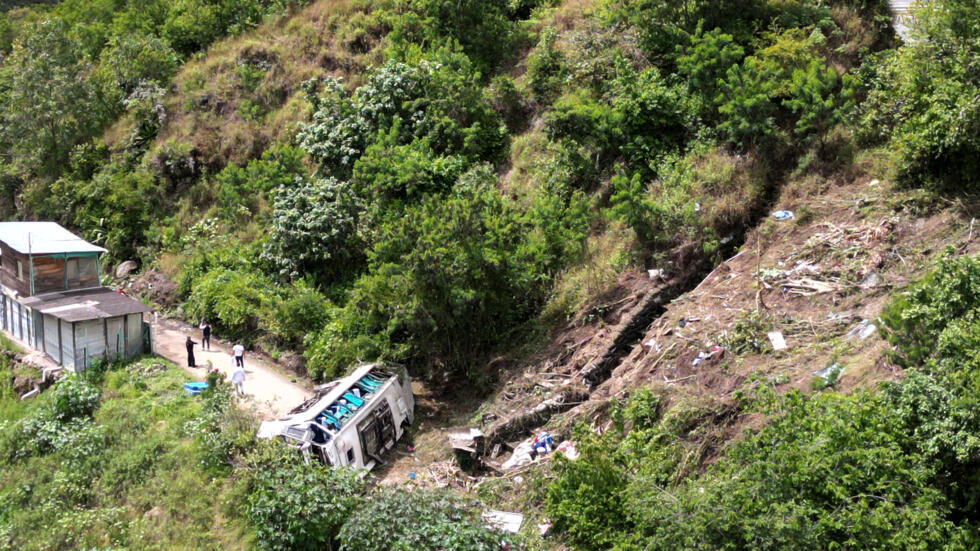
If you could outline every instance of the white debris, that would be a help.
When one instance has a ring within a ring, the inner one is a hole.
[[[501,465],[502,469],[506,471],[526,465],[532,462],[531,452],[533,447],[533,437],[519,444],[514,450],[510,458]]]
[[[872,324],[869,324],[860,331],[859,336],[862,340],[867,338],[874,334],[877,330],[876,325]]]
[[[494,510],[484,511],[482,516],[482,520],[488,528],[496,530],[515,534],[519,532],[524,518],[523,514]]]
[[[781,332],[777,331],[766,333],[775,351],[786,349],[787,345],[783,336]]]
[[[580,455],[576,448],[575,443],[569,440],[565,440],[556,449],[556,453],[562,453],[567,459],[575,461]]]

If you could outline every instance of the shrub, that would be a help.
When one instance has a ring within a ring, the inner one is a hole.
[[[299,180],[291,185],[278,187],[275,195],[271,232],[263,256],[274,264],[282,278],[296,280],[309,273],[319,282],[328,283],[337,276],[354,271],[359,257],[357,230],[361,208],[357,198],[351,193],[349,184],[331,179]]]
[[[970,70],[980,29],[963,23],[980,18],[980,9],[975,2],[962,0],[946,0],[925,4],[916,11],[912,31],[915,36],[896,51],[879,57],[865,84],[870,88],[867,99],[862,108],[863,116],[855,126],[866,142],[876,142],[883,136],[896,153],[898,180],[903,184],[947,191],[974,191],[978,189],[975,176],[980,168],[977,160],[980,156],[980,105],[975,99],[980,92],[977,81]]]
[[[338,549],[335,543],[343,525],[349,523],[356,504],[355,498],[365,489],[363,480],[354,469],[328,467],[316,462],[305,464],[296,453],[277,441],[258,446],[246,459],[246,467],[250,473],[248,495],[242,509],[254,527],[259,548],[268,551],[280,551]],[[370,519],[386,527],[395,518]],[[391,538],[390,534],[379,537],[377,543],[382,546]]]
[[[534,99],[540,103],[547,105],[554,101],[560,94],[569,75],[564,54],[556,45],[557,35],[552,29],[545,29],[542,33],[537,45],[527,57],[527,77],[530,89],[534,95]]]
[[[226,470],[255,446],[254,421],[250,415],[235,405],[233,391],[230,385],[224,383],[223,375],[213,370],[208,377],[208,389],[202,394],[203,406],[194,418],[185,425],[185,432],[194,438],[201,466],[208,472],[219,473]]]
[[[212,320],[216,332],[229,339],[241,341],[246,344],[255,343],[259,337],[260,322],[277,296],[271,282],[256,273],[218,268],[207,273],[194,282],[194,286],[182,309],[191,320]]]
[[[339,536],[342,551],[414,551],[419,549],[465,551],[495,551],[500,548],[500,535],[490,531],[458,502],[446,493],[420,490],[412,491],[385,489],[378,491],[352,511]]]
[[[100,389],[79,376],[68,376],[59,381],[50,393],[48,401],[52,418],[59,422],[67,422],[77,418],[90,417],[99,403],[101,395]]]
[[[229,164],[214,177],[217,187],[217,199],[225,220],[240,222],[243,214],[241,210],[243,206],[251,216],[262,214],[265,201],[269,200],[273,192],[280,187],[290,187],[306,172],[302,162],[303,152],[298,148],[286,145],[279,145],[267,149],[260,158],[251,160],[244,166]]]
[[[465,175],[456,194],[445,197],[429,197],[397,219],[386,221],[377,229],[369,256],[369,273],[356,282],[348,307],[367,322],[373,333],[383,334],[390,350],[397,350],[405,356],[390,358],[408,363],[433,382],[466,372],[489,350],[506,339],[506,335],[535,311],[541,301],[539,270],[526,247],[526,227],[517,214],[491,185],[494,176],[488,167],[481,167]]]
[[[435,154],[440,156],[459,155],[469,162],[498,160],[505,147],[506,128],[485,100],[478,76],[469,60],[461,54],[440,51],[413,64],[389,62],[373,72],[366,83],[349,96],[336,79],[325,81],[322,92],[317,94],[315,83],[307,83],[306,90],[314,110],[311,123],[302,127],[298,135],[300,144],[320,166],[321,173],[341,179],[348,178],[356,162],[369,145],[386,137],[391,144],[406,144],[416,139],[424,139]]]
[[[979,319],[980,309],[980,259],[974,256],[959,256],[949,247],[934,271],[892,300],[882,313],[881,317],[887,330],[884,335],[897,349],[896,359],[906,366],[924,365],[929,359],[939,359],[937,339],[941,339],[946,329],[956,323],[970,325]]]

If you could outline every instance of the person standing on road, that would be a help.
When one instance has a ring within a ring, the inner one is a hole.
[[[239,395],[245,395],[243,384],[245,380],[246,374],[245,370],[242,366],[238,366],[233,372],[231,376],[231,381],[235,387],[236,391]]]
[[[190,367],[196,367],[194,352],[193,348],[196,342],[192,340],[190,336],[187,336],[185,344],[187,352],[187,365]]]
[[[235,365],[239,367],[244,367],[244,355],[245,349],[243,345],[239,342],[237,342],[232,349],[235,361]]]
[[[205,320],[202,320],[200,327],[202,334],[202,350],[210,350],[211,325]]]

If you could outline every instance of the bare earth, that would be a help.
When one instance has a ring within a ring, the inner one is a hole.
[[[201,331],[176,320],[162,318],[157,322],[152,322],[152,337],[154,353],[174,362],[198,380],[204,380],[206,376],[206,368],[210,360],[213,369],[217,369],[229,378],[233,369],[231,350],[232,344],[212,338],[210,350],[201,350]],[[246,378],[244,388],[246,394],[253,398],[262,413],[271,417],[280,417],[310,397],[312,393],[299,382],[293,382],[289,377],[279,372],[272,364],[246,352],[245,357]],[[197,343],[194,349],[197,368],[188,368],[185,343],[188,335]]]

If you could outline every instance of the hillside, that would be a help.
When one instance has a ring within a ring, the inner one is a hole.
[[[138,273],[110,281],[185,322],[209,319],[221,338],[239,341],[309,384],[337,378],[363,360],[405,364],[416,382],[419,421],[374,478],[302,464],[279,447],[260,445],[250,436],[254,413],[222,391],[199,402],[173,394],[181,375],[168,367],[144,381],[151,360],[61,382],[32,405],[4,405],[0,461],[18,475],[0,481],[0,548],[41,548],[493,549],[500,541],[476,519],[483,508],[521,510],[526,522],[510,543],[525,549],[654,549],[973,548],[980,537],[975,510],[977,309],[975,224],[980,110],[977,103],[975,1],[939,0],[914,8],[904,43],[895,33],[886,0],[742,0],[724,1],[519,0],[486,2],[437,0],[67,1],[5,6],[0,19],[0,208],[6,218],[56,220],[109,250],[111,263],[136,260]],[[17,480],[58,481],[74,444],[33,438],[29,428],[41,423],[81,423],[110,447],[101,451],[78,446],[77,458],[105,488],[71,497],[75,513],[104,519],[57,541],[40,538],[40,527],[61,517],[18,489]],[[189,461],[188,482],[208,479],[192,519],[201,537],[177,531],[181,519],[149,502],[180,503],[187,495],[147,478],[106,477],[109,455],[135,456],[112,417],[118,394],[159,416],[139,426],[170,463],[143,456],[131,460],[152,470]],[[511,453],[543,429],[574,443],[581,457],[573,461],[551,454],[512,470]],[[448,449],[447,430],[478,425],[487,436],[487,451],[471,466]],[[85,401],[83,412],[58,413],[62,394]],[[425,520],[393,524],[383,538],[378,526],[396,517]]]

